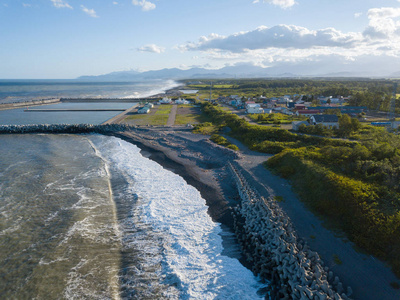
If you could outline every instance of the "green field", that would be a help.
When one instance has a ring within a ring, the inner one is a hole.
[[[134,121],[135,125],[150,125],[161,126],[166,125],[172,106],[173,105],[159,105],[161,106],[156,106],[152,109],[150,110],[152,111],[157,110],[153,113],[147,114],[135,114],[127,117],[125,120],[129,121],[132,120]]]

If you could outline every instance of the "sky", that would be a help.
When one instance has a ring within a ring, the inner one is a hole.
[[[213,69],[246,64],[277,69],[288,72],[300,70],[316,74],[351,70],[360,73],[392,74],[400,71],[400,0],[162,0],[0,0],[0,79],[71,79],[84,75],[99,75],[117,71],[133,70],[142,71],[176,68],[186,69],[196,67]]]

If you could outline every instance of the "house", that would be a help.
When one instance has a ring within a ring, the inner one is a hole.
[[[150,112],[150,107],[146,106],[143,107],[139,109],[138,109],[137,113],[140,114],[146,114]]]
[[[333,115],[324,114],[320,115],[312,115],[309,120],[309,122],[311,125],[315,125],[320,124],[330,129],[336,128],[337,130],[339,127],[339,120],[337,115]]]
[[[292,128],[294,131],[298,131],[301,125],[305,125],[306,126],[311,125],[306,121],[296,121],[292,122]]]
[[[302,116],[311,117],[313,115],[315,115],[321,113],[321,111],[319,110],[309,109],[305,109],[307,110],[300,110],[296,111],[296,115],[298,116]]]
[[[294,107],[296,110],[306,110],[306,106],[303,104],[295,104]]]
[[[174,101],[176,102],[174,103],[179,104],[190,104],[190,102],[185,99],[182,99],[180,98]]]
[[[271,114],[272,113],[272,109],[268,108],[266,108],[265,110],[264,108],[264,113],[267,114]]]
[[[246,109],[246,112],[249,114],[260,114],[264,113],[264,109],[262,108],[258,105],[250,105],[250,106],[248,105]]]
[[[160,100],[159,101],[160,104],[168,104],[172,103],[172,99],[168,97],[165,97]]]

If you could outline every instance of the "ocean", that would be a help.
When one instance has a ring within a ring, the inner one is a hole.
[[[248,269],[242,266],[238,259],[223,255],[220,225],[213,222],[207,212],[207,207],[199,192],[180,177],[141,155],[138,147],[117,138],[98,135],[44,135],[0,135],[0,266],[3,274],[0,283],[0,298],[37,299],[253,299],[263,298],[256,293],[262,286]]]
[[[0,103],[6,103],[25,102],[35,100],[58,98],[134,98],[151,96],[165,91],[179,85],[177,82],[170,80],[155,80],[143,82],[90,82],[71,80],[0,80]],[[67,111],[49,112],[25,111],[25,108],[8,110],[0,110],[0,125],[19,125],[42,124],[77,124],[81,123],[90,124],[101,124],[121,112],[109,111],[73,112]],[[133,103],[122,103],[115,100],[114,102],[102,103],[61,103],[42,106],[47,109],[105,109],[111,108],[118,109],[127,109],[133,106]]]
[[[232,249],[223,249],[221,238],[234,239],[233,233],[222,230],[220,224],[213,222],[207,211],[208,207],[198,191],[186,183],[184,179],[142,155],[139,148],[118,138],[100,135],[85,135],[18,134],[0,136],[0,299],[263,299],[262,291],[265,286],[247,269],[239,261],[236,255],[228,255],[238,251],[237,246],[231,244]],[[78,123],[84,123],[85,115]]]
[[[145,97],[161,93],[166,90],[180,85],[176,82],[171,80],[156,80],[137,82],[96,82],[73,80],[0,80],[0,103],[8,103],[28,101],[55,98],[134,98]]]

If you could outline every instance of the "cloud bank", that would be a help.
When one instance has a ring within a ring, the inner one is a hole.
[[[228,36],[221,36],[214,34],[207,37],[201,37],[198,43],[190,43],[181,47],[182,50],[199,50],[203,51],[207,50],[216,49],[233,52],[243,52],[247,50],[266,49],[273,47],[276,48],[287,48],[304,49],[316,47],[338,47],[351,48],[361,39],[360,35],[355,33],[344,33],[332,28],[317,30],[310,30],[303,27],[291,25],[278,25],[270,28],[264,26],[252,31],[238,33]]]

